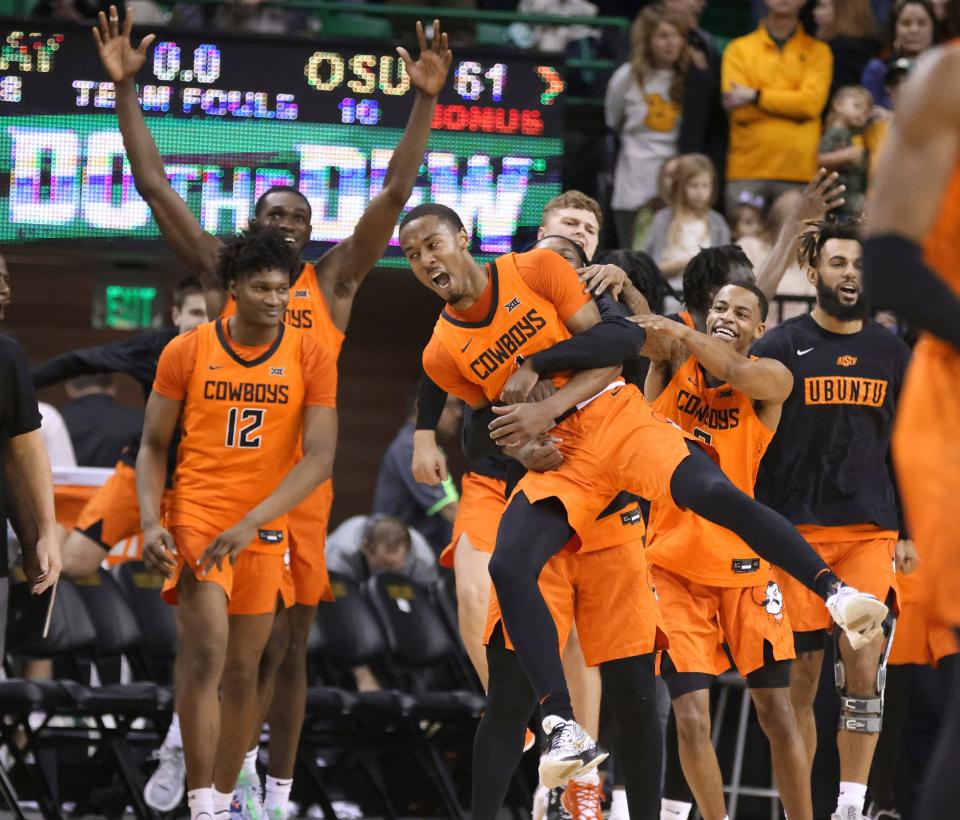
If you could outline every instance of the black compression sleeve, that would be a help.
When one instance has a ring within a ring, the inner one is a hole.
[[[922,251],[917,243],[898,234],[886,234],[868,239],[864,244],[864,280],[868,295],[875,306],[890,309],[917,326],[923,328],[960,349],[960,299],[924,261]]]
[[[645,342],[646,333],[643,328],[619,316],[611,316],[583,332],[529,357],[535,371],[540,375],[564,371],[581,371],[622,364],[624,360],[636,355]]]
[[[415,430],[436,430],[446,402],[447,394],[424,373],[420,377],[418,388],[416,425]]]
[[[462,429],[462,446],[467,458],[472,461],[493,456],[502,456],[503,452],[490,437],[490,431],[488,425],[497,417],[489,406],[479,410],[471,410],[465,414]]]

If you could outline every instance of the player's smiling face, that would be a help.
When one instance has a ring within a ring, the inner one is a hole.
[[[706,328],[709,335],[733,346],[738,353],[746,354],[754,340],[760,337],[764,330],[759,299],[751,290],[735,285],[726,285],[717,292],[706,318]]]
[[[469,240],[465,230],[457,230],[448,222],[436,216],[426,215],[406,223],[400,233],[400,244],[414,274],[421,283],[436,293],[449,304],[455,305],[468,295],[470,260],[468,250]]]
[[[268,227],[278,230],[291,245],[296,249],[298,256],[302,253],[309,240],[312,229],[310,207],[304,197],[291,191],[275,191],[261,198],[257,204],[256,214],[252,222],[263,227]]]
[[[278,326],[282,320],[290,298],[290,283],[288,273],[278,268],[254,273],[231,283],[230,292],[235,296],[237,304],[237,313],[246,324],[261,328]]]

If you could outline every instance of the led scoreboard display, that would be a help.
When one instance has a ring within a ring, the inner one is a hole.
[[[369,200],[382,188],[387,165],[405,124],[415,94],[401,59],[385,44],[260,39],[158,30],[138,79],[138,95],[144,115],[163,156],[168,178],[208,231],[227,235],[246,225],[258,195],[276,183],[296,185],[312,203],[313,241],[332,244],[349,235]],[[116,120],[113,83],[106,81],[89,29],[62,24],[44,29],[0,22],[0,242],[107,237],[156,241],[160,231],[136,191]],[[409,207],[429,200],[445,203],[460,212],[479,254],[498,254],[533,238],[543,204],[560,190],[564,82],[558,69],[533,55],[455,51],[449,79],[435,110],[431,139]],[[395,236],[385,263],[399,262]]]

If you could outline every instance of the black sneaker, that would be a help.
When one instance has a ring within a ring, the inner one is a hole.
[[[543,720],[543,727],[546,738],[539,768],[540,781],[548,788],[553,789],[565,786],[570,779],[581,776],[595,768],[608,757],[608,752],[593,739],[574,721],[567,721],[551,714]]]

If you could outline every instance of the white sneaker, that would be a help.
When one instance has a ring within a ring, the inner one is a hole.
[[[873,595],[860,592],[852,587],[843,585],[834,593],[827,598],[826,605],[832,618],[845,632],[854,650],[861,649],[882,633],[882,624],[888,613],[888,607]]]
[[[866,820],[865,816],[854,806],[841,806],[838,811],[838,812],[831,815],[831,820]]]
[[[183,749],[175,746],[162,746],[152,754],[161,762],[148,781],[144,789],[144,799],[148,806],[158,812],[173,812],[180,804],[185,794],[185,778],[186,774]]]
[[[236,784],[230,811],[231,820],[264,820],[265,815],[262,799],[262,789],[258,776],[253,776],[241,770]]]
[[[608,752],[602,747],[575,721],[568,721],[551,714],[543,720],[543,727],[546,738],[544,748],[539,767],[540,783],[549,788],[557,788],[566,786],[567,782],[576,777],[581,777],[597,767],[608,756]]]

